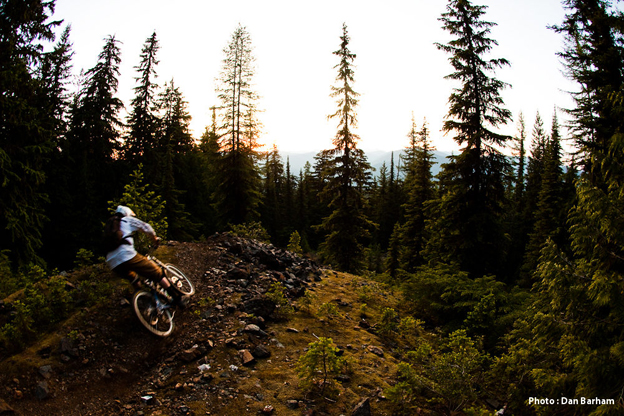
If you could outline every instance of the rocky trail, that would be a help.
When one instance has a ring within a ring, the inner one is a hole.
[[[394,364],[359,319],[349,314],[355,305],[345,300],[351,290],[341,280],[320,289],[330,277],[339,275],[324,270],[313,261],[263,243],[226,234],[215,234],[203,243],[170,243],[164,248],[171,256],[170,261],[178,265],[194,282],[197,291],[187,309],[175,313],[175,330],[172,336],[162,339],[149,334],[138,322],[128,301],[132,297],[128,287],[121,290],[106,304],[82,310],[79,316],[64,323],[61,329],[34,348],[21,353],[19,360],[5,360],[0,378],[0,415],[10,414],[39,416],[66,415],[237,415],[245,414],[306,415],[371,414],[371,403],[377,414],[388,414],[381,391]],[[342,340],[339,347],[368,369],[362,376],[345,376],[340,380],[346,388],[336,400],[308,397],[299,389],[293,368],[308,343],[317,339],[317,334]],[[325,295],[341,309],[341,318],[334,321],[305,316],[293,322],[275,320],[275,304],[264,295],[274,282],[282,282],[291,301],[298,299],[307,290]],[[340,326],[351,329],[357,337],[341,335]]]

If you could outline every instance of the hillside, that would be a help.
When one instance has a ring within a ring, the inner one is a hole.
[[[322,269],[312,261],[260,243],[221,233],[202,243],[172,243],[159,249],[158,257],[178,264],[195,282],[197,290],[188,308],[175,314],[176,332],[167,339],[156,338],[141,327],[126,301],[131,295],[129,288],[101,266],[92,266],[88,271],[92,276],[116,282],[115,294],[103,304],[82,309],[25,351],[0,362],[0,414],[38,415],[221,415],[260,414],[295,415],[351,414],[359,403],[367,399],[356,413],[365,415],[368,403],[375,415],[391,414],[390,404],[382,395],[396,373],[396,360],[369,327],[378,319],[382,306],[397,304],[391,293],[385,293],[378,284],[353,276]],[[306,393],[299,385],[295,367],[299,358],[318,337],[332,338],[342,356],[350,362],[350,370],[339,376],[337,394]],[[280,281],[286,286],[288,298],[299,307],[287,318],[279,319],[265,295],[271,284]],[[300,296],[307,290],[312,303],[307,306]],[[67,275],[70,282],[86,270],[79,270]]]

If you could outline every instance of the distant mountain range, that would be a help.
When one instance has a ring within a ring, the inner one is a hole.
[[[378,175],[381,168],[384,162],[389,170],[391,162],[393,154],[395,167],[399,164],[399,156],[404,150],[386,151],[380,151],[365,151],[367,157],[369,162],[375,169],[374,176]],[[290,162],[290,169],[292,174],[297,176],[304,167],[306,162],[310,162],[311,166],[314,167],[314,156],[319,152],[280,152],[285,165],[287,158]],[[451,155],[451,152],[433,151],[435,163],[432,168],[432,172],[435,176],[439,171],[441,163],[446,163],[446,158]]]

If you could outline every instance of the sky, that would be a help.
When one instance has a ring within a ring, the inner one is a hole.
[[[412,114],[419,129],[427,120],[433,144],[440,151],[455,151],[459,149],[451,134],[444,135],[441,128],[448,109],[448,98],[458,84],[443,77],[453,72],[447,54],[437,49],[434,42],[447,43],[451,38],[438,19],[446,8],[446,0],[319,0],[312,2],[289,0],[103,0],[57,0],[53,18],[65,20],[58,33],[69,23],[74,54],[73,73],[94,67],[107,35],[114,35],[121,43],[121,62],[118,95],[129,109],[142,46],[155,30],[160,45],[157,83],[161,85],[173,79],[188,103],[193,137],[198,139],[211,121],[211,106],[218,105],[215,91],[216,79],[221,71],[225,48],[238,24],[245,26],[251,37],[255,59],[254,89],[261,97],[257,104],[262,111],[258,117],[263,126],[259,142],[289,152],[317,151],[329,148],[337,130],[337,120],[327,118],[338,106],[330,96],[331,86],[336,84],[338,58],[332,52],[339,48],[343,22],[347,25],[350,38],[349,49],[356,54],[354,90],[360,94],[357,110],[359,145],[363,150],[397,150],[407,146]],[[547,26],[562,23],[565,12],[559,0],[473,0],[473,4],[488,6],[483,19],[497,24],[489,35],[500,44],[492,49],[491,58],[506,58],[512,64],[491,75],[513,86],[501,92],[506,106],[513,114],[514,120],[499,130],[503,134],[516,135],[518,115],[522,112],[529,132],[538,111],[549,130],[555,109],[572,107],[569,92],[576,87],[564,75],[564,67],[557,54],[563,47],[563,38]],[[565,123],[565,114],[558,110],[559,121]]]

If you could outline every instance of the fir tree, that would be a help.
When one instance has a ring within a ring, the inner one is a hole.
[[[456,142],[464,147],[461,154],[443,167],[447,176],[446,191],[439,203],[438,210],[446,213],[437,224],[436,232],[443,238],[442,227],[454,227],[445,240],[437,238],[429,251],[433,256],[432,260],[456,259],[462,269],[468,271],[474,276],[501,272],[507,243],[502,226],[502,216],[505,200],[504,175],[507,170],[507,159],[495,147],[504,145],[510,137],[495,132],[496,128],[507,123],[511,118],[511,113],[503,107],[501,90],[509,85],[487,74],[497,69],[509,65],[506,59],[484,59],[498,42],[488,37],[493,23],[480,20],[487,6],[476,6],[466,0],[450,0],[446,11],[441,17],[444,27],[454,38],[447,44],[437,44],[438,48],[452,55],[449,59],[455,71],[445,78],[461,82],[461,88],[455,88],[449,99],[450,106],[443,129],[446,133],[453,133]]]
[[[580,160],[585,170],[589,171],[591,167],[600,168],[591,164],[591,157],[597,152],[606,153],[614,130],[620,125],[620,120],[611,95],[621,90],[624,83],[624,51],[622,44],[624,18],[621,11],[611,8],[611,1],[603,0],[564,0],[563,5],[569,11],[563,23],[553,28],[559,33],[563,33],[566,44],[565,49],[560,55],[566,64],[568,76],[579,85],[579,90],[572,94],[576,106],[568,111],[572,117],[572,131],[575,142],[581,156]]]
[[[408,136],[410,143],[406,151],[406,160],[405,169],[406,173],[405,184],[405,192],[407,196],[407,200],[403,207],[405,211],[405,223],[401,230],[400,242],[403,248],[400,256],[401,268],[413,273],[417,267],[423,263],[422,251],[426,244],[425,224],[428,218],[426,206],[427,202],[434,198],[433,176],[431,171],[433,164],[433,147],[430,142],[426,119],[420,131],[416,131],[416,126],[412,117],[412,127]]]
[[[220,101],[223,120],[220,146],[223,153],[219,183],[217,191],[217,209],[223,226],[229,223],[238,224],[256,219],[259,215],[257,210],[260,202],[260,178],[256,162],[256,142],[259,132],[256,116],[257,111],[256,104],[258,97],[251,87],[254,74],[254,59],[252,52],[251,37],[245,28],[239,25],[232,35],[230,42],[224,50],[225,57],[217,88],[217,93]]]
[[[44,42],[54,41],[53,27],[59,22],[46,22],[54,10],[54,1],[27,0],[8,0],[2,2],[0,17],[0,60],[2,67],[0,74],[0,115],[2,121],[0,137],[0,250],[12,249],[12,257],[19,264],[35,261],[42,262],[36,252],[41,246],[41,231],[46,218],[44,213],[46,175],[44,171],[55,137],[55,114],[48,112],[53,108],[54,100],[59,100],[58,91],[50,91],[50,78],[40,79],[35,70],[41,67],[43,58],[42,51]]]
[[[131,102],[131,109],[127,123],[129,130],[126,140],[126,146],[124,150],[125,158],[134,163],[140,160],[145,161],[147,170],[157,169],[152,150],[156,143],[156,133],[158,126],[158,117],[155,113],[157,96],[156,91],[158,87],[155,81],[157,77],[156,68],[159,62],[157,55],[160,46],[155,31],[145,42],[140,55],[141,61],[135,68],[139,73],[135,79],[138,85],[134,89],[135,95]]]
[[[563,233],[568,205],[562,200],[563,194],[563,171],[561,159],[561,141],[556,113],[553,118],[552,131],[544,149],[543,168],[541,175],[541,180],[532,230],[527,248],[527,257],[524,267],[529,273],[534,270],[538,262],[541,249],[548,239],[552,239],[557,244],[563,244]]]
[[[118,158],[120,147],[120,131],[122,124],[119,118],[119,112],[123,107],[123,103],[116,95],[118,86],[119,66],[121,61],[119,43],[112,35],[105,39],[105,44],[94,67],[86,71],[82,87],[75,98],[70,111],[70,125],[64,150],[70,159],[71,176],[73,180],[71,200],[74,208],[73,217],[74,221],[82,225],[76,233],[76,237],[72,243],[82,248],[93,248],[98,244],[101,233],[101,220],[108,215],[107,204],[120,191],[123,173],[116,167],[121,163]]]
[[[364,214],[364,201],[362,190],[370,179],[370,168],[363,151],[357,148],[358,136],[352,131],[357,125],[355,109],[358,95],[351,87],[354,81],[353,62],[356,56],[348,49],[349,39],[346,24],[343,24],[343,31],[340,48],[333,53],[341,59],[337,65],[338,75],[336,79],[338,86],[332,86],[332,96],[337,99],[338,108],[336,112],[328,117],[339,119],[338,131],[333,141],[335,147],[326,153],[334,157],[329,166],[329,179],[323,191],[325,195],[331,197],[330,207],[333,211],[329,216],[324,218],[321,227],[327,234],[321,249],[327,259],[333,263],[339,270],[354,272],[361,269],[363,262],[363,240],[369,237],[372,224]]]
[[[262,222],[268,232],[273,238],[273,243],[283,246],[285,245],[287,236],[283,232],[283,223],[285,210],[284,201],[284,183],[285,179],[284,174],[284,166],[280,155],[275,144],[272,149],[266,155],[266,161],[264,165],[264,188],[262,212]]]
[[[192,137],[189,131],[189,125],[191,117],[187,109],[187,104],[173,80],[166,84],[163,91],[159,96],[158,105],[160,116],[159,129],[156,134],[157,142],[158,180],[160,192],[166,203],[165,210],[169,225],[168,229],[169,237],[178,240],[189,240],[197,229],[198,225],[191,220],[182,200],[183,192],[176,185],[176,179],[186,173],[186,155],[193,149]]]

